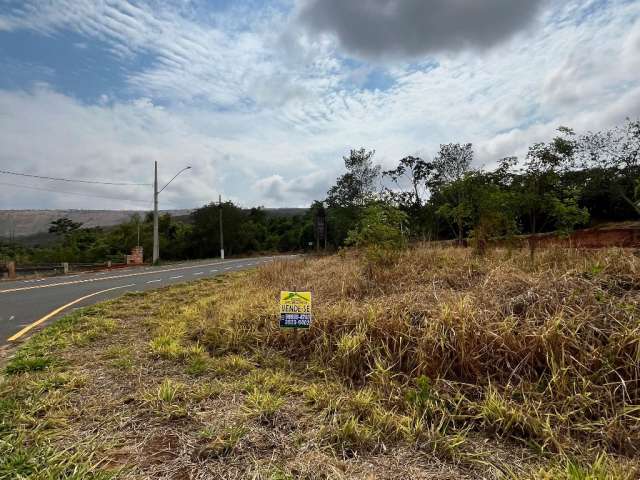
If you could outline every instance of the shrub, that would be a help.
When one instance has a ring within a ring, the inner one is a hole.
[[[380,250],[392,251],[404,247],[405,243],[402,231],[402,225],[407,221],[407,215],[398,209],[385,203],[380,202],[370,204],[364,211],[358,223],[349,233],[345,244],[363,248],[375,247]]]

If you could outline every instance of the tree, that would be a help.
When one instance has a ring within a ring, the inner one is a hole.
[[[369,204],[363,211],[359,222],[350,230],[345,243],[363,249],[368,262],[367,275],[373,274],[374,266],[387,267],[395,262],[401,249],[405,246],[405,240],[403,234],[403,225],[407,218],[406,214],[400,210],[382,201],[377,201]]]
[[[470,236],[477,253],[484,254],[489,241],[495,238],[509,238],[518,232],[515,196],[511,189],[513,175],[510,170],[515,164],[517,160],[514,156],[501,159],[498,168],[491,172],[473,171],[466,175],[463,180],[467,194],[468,202],[473,206],[469,216],[472,227]]]
[[[434,165],[418,157],[408,156],[400,160],[398,166],[394,169],[382,172],[383,177],[389,177],[399,190],[393,190],[387,189],[391,196],[399,205],[421,207],[425,200],[429,181],[434,169]],[[410,192],[402,190],[403,183],[408,183],[411,188]]]
[[[381,169],[379,165],[374,165],[372,161],[375,151],[373,150],[367,152],[364,147],[358,150],[351,150],[349,156],[343,158],[347,172],[338,178],[335,185],[330,188],[327,197],[327,203],[332,207],[363,207],[370,201],[374,199],[376,191],[375,181],[379,178]]]
[[[404,239],[402,233],[402,226],[408,216],[400,210],[381,201],[372,203],[366,207],[360,220],[356,226],[349,233],[346,243],[352,245],[359,247],[365,247],[374,246],[395,249],[402,247],[404,243]]]
[[[533,235],[544,229],[547,223],[553,222],[552,227],[560,229],[565,235],[577,225],[587,222],[589,217],[587,209],[579,207],[578,202],[581,190],[579,186],[575,185],[568,188],[563,188],[562,182],[570,170],[575,164],[575,155],[577,147],[573,130],[561,126],[558,130],[560,134],[549,143],[537,143],[530,147],[521,177],[519,203],[529,221],[529,230]],[[532,259],[534,255],[536,242],[533,238],[529,243]],[[545,223],[540,224],[540,219],[544,219]]]
[[[559,127],[559,131],[562,136],[555,137],[550,143],[537,143],[530,147],[527,156],[520,178],[521,182],[520,201],[522,210],[528,219],[529,232],[535,234],[544,229],[546,224],[539,221],[544,218],[546,223],[553,218],[550,213],[554,207],[555,200],[560,200],[559,193],[561,178],[562,174],[567,172],[574,163],[574,155],[576,147],[575,142],[572,138],[573,131],[565,127]]]
[[[437,210],[439,215],[448,220],[454,226],[458,243],[462,245],[464,236],[464,229],[470,215],[471,207],[468,201],[463,180],[469,172],[473,158],[473,151],[471,142],[466,144],[442,144],[438,153],[433,161],[433,177],[430,183],[433,188],[438,190],[439,195],[444,199],[443,205]]]
[[[587,223],[589,219],[589,211],[585,208],[578,206],[578,199],[580,194],[578,187],[565,190],[564,194],[560,197],[552,197],[551,202],[552,207],[551,214],[555,224],[555,229],[563,235],[568,235],[578,225],[582,225]]]
[[[191,240],[191,248],[195,256],[199,258],[213,257],[219,255],[220,247],[219,214],[222,207],[224,241],[225,252],[229,255],[245,251],[245,238],[242,234],[242,228],[247,216],[243,210],[229,201],[220,206],[213,202],[194,211],[191,215],[193,223],[193,234]]]
[[[640,120],[633,121],[628,118],[626,124],[622,127],[616,127],[602,132],[588,133],[580,138],[576,147],[582,161],[583,168],[590,168],[592,173],[600,184],[606,184],[610,194],[622,199],[640,216]]]
[[[358,150],[351,150],[350,155],[343,158],[347,172],[338,178],[335,185],[328,190],[326,202],[328,207],[327,215],[330,237],[334,239],[336,245],[341,244],[345,239],[349,231],[358,221],[363,208],[376,198],[376,182],[380,175],[380,167],[373,164],[372,159],[375,151],[367,151],[362,148]]]
[[[83,224],[79,222],[74,222],[67,217],[63,217],[51,222],[48,232],[58,235],[66,235],[81,228]]]
[[[428,232],[430,237],[435,228],[433,210],[428,204],[428,197],[434,168],[433,164],[418,157],[408,156],[401,159],[396,168],[383,172],[382,176],[391,180],[392,184],[391,188],[386,187],[383,193],[384,199],[395,205],[408,215],[408,227],[410,235],[414,237],[425,237]]]
[[[471,143],[463,144],[456,143],[456,144],[451,143],[449,144],[441,144],[440,149],[433,162],[434,174],[434,184],[452,183],[463,178],[465,174],[469,171],[473,160],[473,149]]]

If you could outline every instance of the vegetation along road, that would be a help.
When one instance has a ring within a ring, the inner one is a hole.
[[[96,302],[117,297],[126,292],[147,290],[164,286],[213,276],[252,267],[262,263],[271,261],[273,257],[255,257],[222,261],[218,260],[207,260],[154,267],[133,268],[84,274],[6,282],[0,283],[0,345],[22,339],[35,328],[72,308],[90,305]]]
[[[634,480],[640,478],[640,402],[639,379],[640,257],[621,249],[592,250],[540,249],[532,260],[527,250],[494,249],[479,257],[471,249],[424,246],[393,252],[383,258],[352,250],[335,255],[266,262],[245,270],[123,296],[72,312],[32,336],[6,360],[0,375],[0,478],[87,480],[154,480],[159,478],[289,480],[415,479],[420,480]],[[308,331],[279,329],[279,291],[295,282],[299,289],[313,293],[313,321]]]

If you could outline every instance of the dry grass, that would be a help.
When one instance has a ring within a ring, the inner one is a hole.
[[[640,476],[640,259],[633,252],[621,250],[598,251],[546,250],[531,264],[527,252],[497,251],[482,259],[465,250],[422,247],[403,252],[392,265],[373,264],[354,253],[263,265],[258,270],[139,295],[131,295],[73,315],[33,338],[8,365],[6,377],[0,385],[0,455],[0,478],[17,465],[26,470],[35,451],[45,452],[38,475],[75,467],[86,478],[113,475],[126,478],[398,478],[631,479]],[[278,329],[278,291],[292,286],[313,292],[314,321],[310,331],[298,333]]]
[[[496,252],[490,258],[478,259],[465,250],[424,248],[409,250],[394,267],[373,269],[354,254],[291,263],[277,263],[262,267],[252,282],[240,282],[237,288],[219,292],[218,301],[203,303],[190,326],[191,335],[212,352],[244,352],[267,345],[292,358],[313,362],[338,373],[352,385],[374,384],[385,389],[388,398],[398,397],[414,377],[429,377],[441,398],[438,407],[463,423],[496,436],[519,440],[542,451],[585,455],[600,450],[634,457],[640,450],[640,259],[629,251],[615,250],[592,252],[549,250],[541,253],[533,266],[522,252]],[[279,289],[293,285],[314,292],[314,325],[299,338],[277,328],[275,297]]]

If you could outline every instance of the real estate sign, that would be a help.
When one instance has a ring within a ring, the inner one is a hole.
[[[309,328],[311,321],[311,292],[281,291],[280,300],[280,327],[285,328]]]

